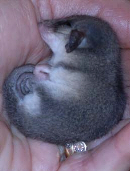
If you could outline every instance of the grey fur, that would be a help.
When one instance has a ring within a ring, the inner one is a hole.
[[[49,63],[52,67],[50,74],[49,72],[50,78],[54,81],[53,86],[55,90],[53,90],[50,81],[49,83],[45,81],[41,82],[36,81],[35,75],[33,73],[35,67],[32,65],[28,65],[15,69],[10,75],[5,82],[3,89],[4,104],[10,120],[25,136],[64,146],[67,143],[71,143],[81,141],[89,142],[106,134],[122,119],[126,103],[126,97],[124,91],[122,78],[121,63],[120,50],[117,37],[115,33],[109,25],[108,23],[97,18],[88,16],[73,16],[64,19],[52,20],[43,22],[51,32],[63,38],[65,51],[63,55],[64,57],[57,60],[58,53],[54,51],[52,58]],[[21,73],[30,72],[29,78],[30,78],[28,87],[30,91],[21,96],[18,89],[16,89],[17,81]],[[36,95],[40,100],[39,106],[37,106],[35,111],[35,103],[31,105],[34,109],[34,115],[26,110],[23,101],[26,96],[36,93]],[[84,38],[86,38],[86,44],[81,47],[80,46]],[[63,33],[66,28],[67,32]],[[77,31],[70,32],[75,29]],[[57,76],[59,80],[55,80]],[[59,47],[59,52],[62,47]],[[60,76],[57,75],[57,71]],[[59,85],[58,81],[61,81]]]

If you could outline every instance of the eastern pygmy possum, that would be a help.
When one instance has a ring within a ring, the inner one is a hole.
[[[101,137],[108,133],[122,118],[126,103],[126,97],[124,92],[122,75],[120,50],[118,40],[115,33],[108,23],[98,18],[89,16],[73,16],[62,19],[44,21],[39,24],[39,28],[41,32],[41,36],[48,45],[52,51],[52,56],[45,64],[36,66],[32,65],[26,65],[15,69],[6,80],[3,89],[4,105],[11,124],[15,125],[26,137],[42,140],[46,142],[53,143],[59,145],[63,145],[80,141],[88,142]]]

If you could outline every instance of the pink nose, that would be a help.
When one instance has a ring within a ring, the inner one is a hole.
[[[49,74],[51,70],[51,66],[47,64],[43,64],[41,65],[37,65],[35,68],[33,73],[38,81],[42,81],[50,79],[49,78]]]

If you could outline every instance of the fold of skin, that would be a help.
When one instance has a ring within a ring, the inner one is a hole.
[[[5,78],[15,67],[25,64],[30,63],[36,64],[40,62],[49,55],[49,49],[41,38],[37,25],[37,22],[46,19],[59,18],[76,14],[86,14],[100,17],[109,22],[116,31],[119,38],[122,50],[122,61],[124,72],[124,81],[125,87],[128,97],[128,102],[125,114],[125,119],[129,118],[129,97],[130,89],[129,91],[130,79],[130,59],[129,61],[130,53],[130,1],[115,0],[117,1],[109,0],[93,0],[92,2],[88,0],[76,0],[72,1],[60,0],[61,1],[53,0],[21,0],[17,1],[13,0],[0,0],[0,60],[1,58],[0,67],[0,89]],[[121,171],[129,170],[130,166],[129,159],[130,161],[130,124],[129,124],[113,137],[113,136],[104,142],[93,150],[89,152],[72,156],[62,163],[59,163],[59,155],[58,148],[54,145],[49,144],[25,138],[23,135],[13,128],[10,130],[4,121],[2,108],[2,93],[0,97],[1,120],[0,125],[0,170],[5,171],[20,171],[18,170],[27,171],[67,171],[71,170],[80,171],[93,171],[97,170],[114,171],[116,170]]]

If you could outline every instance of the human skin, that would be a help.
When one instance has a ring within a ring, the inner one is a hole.
[[[120,41],[120,45],[122,49],[122,63],[124,74],[124,79],[125,89],[128,96],[130,92],[129,88],[130,62],[129,58],[130,54],[130,1],[116,0],[117,1],[109,0],[93,0],[92,2],[88,0],[67,0],[54,1],[44,0],[21,0],[17,1],[13,0],[0,0],[0,73],[0,87],[2,91],[2,85],[5,78],[15,67],[30,63],[36,64],[49,55],[49,50],[41,38],[37,25],[38,22],[42,19],[46,19],[59,18],[76,14],[86,14],[100,17],[109,22],[116,31]],[[59,154],[57,146],[26,138],[20,133],[13,129],[11,131],[3,120],[2,99],[2,92],[1,93],[0,103],[1,101],[0,109],[2,118],[0,124],[0,171],[20,171],[18,170],[27,171],[69,171],[73,170],[78,171],[98,171],[96,170],[105,171],[126,171],[130,169],[130,123],[126,126],[118,133],[91,151],[86,153],[69,157],[65,162],[61,163],[59,161]],[[129,116],[129,96],[128,99],[128,105],[125,113]]]

